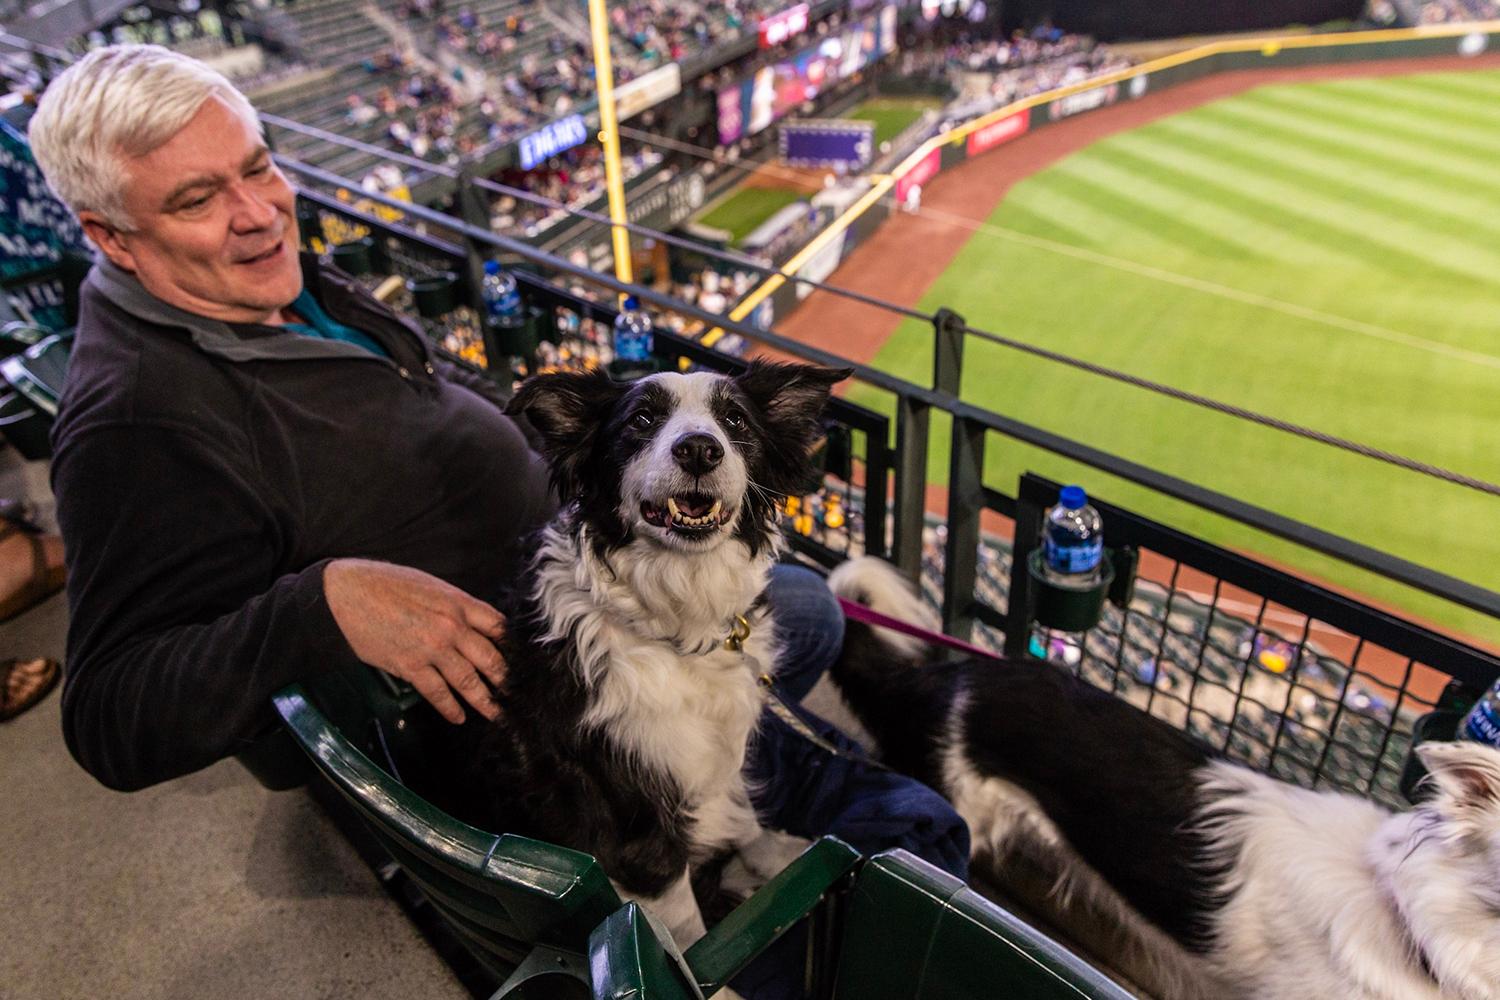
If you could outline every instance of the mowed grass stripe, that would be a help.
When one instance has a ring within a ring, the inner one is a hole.
[[[1041,237],[1079,248],[1094,248],[1100,245],[1097,235],[1087,235],[1084,230],[1074,228],[1054,216],[1034,210],[1018,198],[1015,203],[1011,203],[1005,215],[1005,227],[1014,232],[1031,236]],[[1011,197],[1017,193],[1012,190]]]
[[[1254,255],[1251,245],[1223,240],[1206,228],[1195,225],[1186,218],[1162,208],[1141,196],[1141,189],[1129,184],[1101,184],[1085,176],[1085,172],[1071,168],[1067,160],[1047,175],[1053,189],[1112,214],[1122,222],[1122,229],[1133,229],[1138,235],[1138,243],[1164,243],[1176,251],[1190,251],[1222,258],[1240,259]]]
[[[1266,129],[1269,135],[1280,129],[1289,129],[1302,134],[1306,142],[1325,142],[1335,149],[1346,144],[1352,162],[1358,163],[1367,158],[1378,158],[1393,166],[1399,165],[1414,174],[1426,174],[1432,179],[1466,189],[1471,197],[1497,197],[1493,189],[1494,168],[1475,165],[1468,158],[1434,159],[1431,149],[1383,134],[1374,134],[1351,123],[1333,120],[1310,113],[1257,105],[1250,99],[1208,105],[1203,109],[1230,120],[1241,121]],[[1257,95],[1260,91],[1251,91],[1245,96]]]
[[[1398,107],[1408,112],[1419,113],[1466,130],[1476,127],[1500,127],[1500,108],[1497,104],[1497,95],[1488,96],[1441,93],[1411,85],[1405,81],[1372,81],[1355,79],[1338,88],[1338,92],[1357,96],[1380,108],[1387,105]]]
[[[1150,245],[1159,251],[1167,247],[1166,243],[1156,240],[1153,234],[1135,225],[1115,212],[1113,204],[1106,200],[1099,202],[1091,200],[1089,193],[1068,183],[1067,179],[1043,173],[1029,178],[1013,188],[1008,198],[1016,196],[1024,189],[1022,203],[1036,215],[1055,220],[1060,226],[1078,232],[1090,233],[1097,244],[1112,247]],[[1042,237],[1051,238],[1048,233],[1040,233]]]
[[[1330,155],[1309,152],[1292,145],[1281,145],[1269,156],[1263,144],[1234,129],[1201,117],[1182,116],[1154,125],[1203,151],[1220,150],[1264,175],[1302,186],[1332,200],[1368,207],[1397,219],[1407,219],[1429,232],[1472,245],[1477,252],[1487,253],[1500,242],[1500,219],[1492,220],[1441,204],[1447,199],[1439,192],[1410,190],[1391,183],[1387,176],[1362,170],[1345,158],[1341,160]]]
[[[1493,135],[1493,129],[1475,128],[1476,122],[1471,118],[1442,116],[1402,106],[1399,95],[1376,96],[1370,91],[1359,93],[1325,84],[1312,93],[1286,95],[1288,99],[1307,102],[1307,106],[1322,114],[1359,124],[1371,131],[1381,132],[1390,131],[1411,136],[1416,141],[1436,150],[1457,152],[1482,164],[1500,154],[1500,137]]]
[[[1398,78],[1405,86],[1438,93],[1445,93],[1460,97],[1488,100],[1500,97],[1500,71],[1479,71],[1465,74],[1419,74],[1409,77]]]
[[[1203,107],[1190,116],[1181,116],[1183,123],[1210,123],[1245,137],[1244,142],[1259,149],[1300,152],[1320,158],[1345,175],[1376,178],[1393,190],[1407,190],[1425,202],[1440,200],[1467,216],[1500,216],[1500,192],[1486,192],[1466,178],[1443,173],[1441,168],[1415,159],[1392,156],[1378,139],[1362,132],[1329,137],[1283,121],[1278,123],[1276,114],[1259,115],[1250,112],[1243,106],[1220,102]]]
[[[1354,260],[1364,267],[1388,272],[1393,278],[1409,270],[1430,271],[1436,266],[1428,256],[1409,252],[1398,242],[1377,239],[1346,217],[1340,207],[1320,202],[1234,166],[1233,162],[1224,158],[1199,156],[1183,146],[1156,137],[1146,138],[1140,130],[1119,136],[1099,148],[1096,155],[1142,170],[1151,170],[1188,188],[1197,188],[1222,205],[1295,234],[1301,239],[1323,245],[1331,259]],[[1468,270],[1449,271],[1452,280],[1469,280]]]
[[[1290,92],[1289,88],[1267,88],[1259,94],[1266,104],[1287,111],[1300,111],[1313,120],[1326,120],[1350,125],[1368,133],[1386,134],[1402,141],[1430,158],[1459,157],[1479,167],[1493,161],[1500,146],[1489,141],[1470,138],[1474,133],[1455,134],[1455,130],[1438,128],[1394,121],[1391,112],[1374,111],[1354,100],[1343,100],[1328,94],[1306,95]]]
[[[1354,204],[1338,201],[1262,175],[1234,161],[1220,150],[1204,154],[1164,137],[1161,132],[1143,128],[1117,137],[1119,145],[1158,162],[1168,162],[1191,176],[1235,186],[1253,200],[1317,224],[1330,235],[1347,239],[1352,247],[1368,253],[1373,264],[1381,258],[1406,262],[1407,266],[1444,272],[1457,280],[1470,279],[1484,280],[1500,271],[1500,253],[1481,251],[1466,243],[1436,236],[1418,226]]]
[[[1331,255],[1328,247],[1302,239],[1282,228],[1266,223],[1259,218],[1226,207],[1214,198],[1204,196],[1201,190],[1163,182],[1147,171],[1134,169],[1108,157],[1085,152],[1067,158],[1055,165],[1054,170],[1089,180],[1114,190],[1133,204],[1140,202],[1157,207],[1180,220],[1193,220],[1195,230],[1205,234],[1215,243],[1226,243],[1236,251],[1218,255],[1230,259],[1254,258],[1269,262],[1277,259],[1324,263]]]
[[[1313,221],[1227,183],[1220,183],[1179,167],[1170,157],[1140,155],[1119,142],[1104,142],[1091,147],[1087,152],[1090,157],[1139,175],[1154,178],[1158,183],[1187,192],[1196,192],[1201,200],[1217,205],[1221,211],[1239,215],[1246,220],[1285,234],[1307,246],[1319,248],[1326,259],[1357,263],[1361,267],[1382,266],[1381,262],[1347,241],[1327,232]],[[1395,273],[1396,265],[1389,264],[1390,269]]]
[[[924,297],[923,307],[951,306],[982,327],[1491,480],[1500,480],[1500,367],[1478,356],[1500,354],[1493,331],[1500,284],[1493,235],[1500,227],[1493,167],[1454,147],[1377,127],[1350,115],[1274,106],[1254,92],[1099,142],[1016,186]],[[972,340],[967,349],[963,396],[983,406],[1484,586],[1500,589],[1500,534],[1442,531],[1441,524],[1493,524],[1500,509],[1493,498]],[[1023,469],[1086,483],[1100,496],[1219,543],[1255,552],[1458,628],[1494,636],[1494,622],[993,434],[987,450],[986,483],[1008,492]],[[879,366],[919,380],[930,378],[932,332],[925,324],[904,323],[876,360]],[[944,480],[948,461],[947,423],[936,418],[929,477]],[[1471,148],[1496,141],[1493,116],[1481,114],[1469,128]],[[1463,132],[1461,118],[1433,118]],[[1044,227],[1069,224],[1070,236]]]

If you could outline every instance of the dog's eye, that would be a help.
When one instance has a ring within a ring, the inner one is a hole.
[[[723,422],[728,429],[736,431],[744,430],[746,426],[746,421],[744,415],[738,412],[731,412],[724,415]]]
[[[654,414],[648,410],[639,410],[630,417],[629,422],[630,426],[642,430],[650,429],[654,425],[656,418]]]

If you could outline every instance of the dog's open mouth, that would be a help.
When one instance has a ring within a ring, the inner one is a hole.
[[[707,534],[717,530],[727,517],[727,513],[721,501],[711,496],[695,493],[688,493],[666,498],[664,507],[648,502],[641,502],[641,516],[650,524],[668,529],[675,533],[690,536]]]

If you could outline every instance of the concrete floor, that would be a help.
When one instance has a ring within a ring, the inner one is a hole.
[[[0,728],[0,1000],[60,1000],[109,996],[147,1000],[253,997],[437,1000],[469,996],[304,791],[268,793],[232,760],[143,792],[121,794],[100,787],[68,755],[60,731],[59,688],[46,701]],[[61,595],[0,627],[0,656],[63,655],[67,613]],[[0,453],[0,496],[28,495],[49,505],[44,464],[20,462],[9,448]]]

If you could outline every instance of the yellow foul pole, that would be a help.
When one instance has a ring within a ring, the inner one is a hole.
[[[596,88],[601,122],[599,139],[604,151],[609,214],[612,222],[612,238],[616,277],[623,282],[633,282],[629,234],[624,225],[627,221],[620,158],[618,126],[613,88],[613,74],[609,43],[609,27],[604,0],[589,0],[589,12],[596,72]]]

